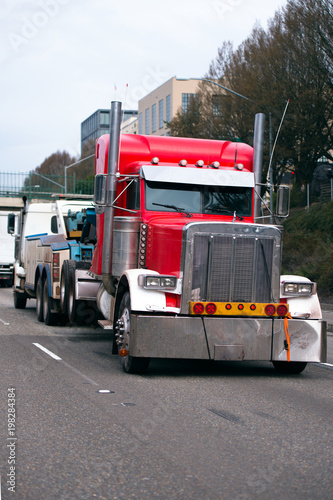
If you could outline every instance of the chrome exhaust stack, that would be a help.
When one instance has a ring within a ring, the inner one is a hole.
[[[117,184],[116,175],[118,173],[119,163],[120,130],[121,124],[121,102],[116,101],[112,101],[111,105],[110,126],[108,161],[107,179],[106,186],[106,203],[104,213],[104,231],[102,257],[102,279],[104,287],[111,296],[115,294],[116,284],[112,277],[112,260],[113,238],[113,231],[114,209],[113,203],[116,196],[116,188]]]
[[[254,206],[254,221],[260,217],[260,185],[262,181],[263,150],[264,148],[264,135],[265,115],[262,113],[257,113],[255,116],[253,148],[254,148],[253,163],[253,169],[255,181]]]

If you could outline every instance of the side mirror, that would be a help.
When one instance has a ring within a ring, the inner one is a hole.
[[[94,202],[96,205],[100,205],[105,206],[106,204],[106,192],[107,176],[104,174],[99,174],[95,176],[94,197]]]
[[[277,194],[276,215],[279,217],[288,217],[290,208],[290,187],[285,185],[280,185],[277,192]]]
[[[7,232],[12,235],[15,233],[15,214],[13,213],[9,213],[7,219]]]

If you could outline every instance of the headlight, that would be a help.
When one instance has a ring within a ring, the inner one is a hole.
[[[161,284],[161,278],[157,276],[146,276],[145,283],[144,285],[147,287],[159,287]]]
[[[298,289],[298,293],[303,294],[307,294],[311,295],[313,291],[313,285],[312,283],[310,284],[299,284]]]
[[[316,283],[308,282],[301,282],[297,283],[293,282],[283,282],[281,288],[281,294],[287,296],[295,296],[299,295],[304,296],[309,296],[316,293]]]
[[[298,292],[298,284],[294,283],[284,283],[283,287],[284,285],[283,293],[286,294],[290,293],[294,294]]]
[[[170,288],[175,288],[177,284],[177,278],[175,277],[161,277],[161,287]]]
[[[155,275],[143,276],[139,276],[138,284],[144,288],[149,289],[161,289],[172,290],[177,287],[177,277],[173,276],[167,276]]]

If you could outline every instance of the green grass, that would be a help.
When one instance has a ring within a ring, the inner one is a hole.
[[[293,211],[289,218],[284,222],[283,241],[283,247],[282,270],[282,274],[295,274],[307,277],[318,284],[318,292],[321,297],[328,297],[333,296],[333,202],[328,203],[312,205],[309,211],[303,210]]]

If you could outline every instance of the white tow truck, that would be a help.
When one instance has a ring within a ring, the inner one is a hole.
[[[14,307],[20,309],[25,308],[27,299],[36,298],[36,309],[38,321],[45,321],[47,325],[55,322],[60,316],[74,322],[76,308],[78,300],[95,300],[96,292],[88,290],[91,280],[87,272],[90,266],[94,244],[94,230],[95,212],[91,200],[65,197],[50,203],[34,203],[29,205],[26,201],[22,211],[19,232],[16,236],[16,257],[14,269]],[[13,218],[9,215],[8,224],[8,232],[14,233]],[[75,291],[69,284],[75,280],[80,281],[81,287]],[[72,290],[72,296],[68,295],[68,290]]]

